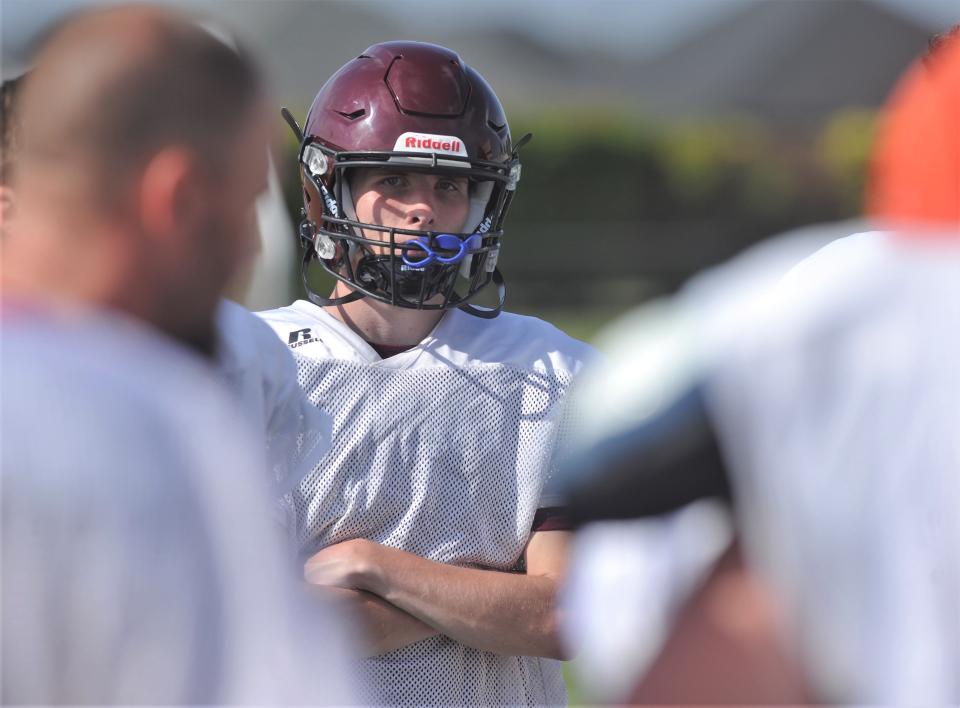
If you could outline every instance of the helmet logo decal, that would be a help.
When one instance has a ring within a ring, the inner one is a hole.
[[[480,223],[474,233],[482,235],[488,232],[492,224],[492,220],[490,216],[488,216]]]
[[[460,138],[453,136],[407,132],[397,138],[394,148],[394,152],[423,152],[440,153],[467,157],[467,152],[463,142]]]
[[[333,217],[338,218],[340,217],[339,209],[335,200],[326,187],[320,182],[321,189],[324,202],[328,211]]]

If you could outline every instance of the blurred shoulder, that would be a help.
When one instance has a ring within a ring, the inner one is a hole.
[[[220,332],[228,335],[237,332],[245,335],[251,333],[255,336],[262,331],[270,331],[269,326],[258,316],[241,305],[231,300],[223,299],[218,306],[216,313],[216,323]]]
[[[220,342],[222,358],[234,358],[245,359],[251,357],[262,357],[287,351],[285,347],[267,321],[234,302],[222,299],[216,314],[216,324]]]
[[[850,278],[858,273],[873,270],[889,251],[891,233],[884,231],[870,231],[853,234],[833,241],[808,256],[787,272],[783,279],[783,285],[788,289],[813,280],[824,280],[832,278]]]

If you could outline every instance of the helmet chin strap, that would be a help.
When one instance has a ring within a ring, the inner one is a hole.
[[[336,298],[326,298],[313,291],[308,282],[309,265],[313,258],[311,249],[305,249],[301,264],[301,276],[303,287],[310,301],[315,304],[321,307],[339,306],[356,301],[366,296],[362,291],[354,290],[346,295]]]
[[[326,298],[311,290],[307,290],[307,294],[308,298],[312,303],[322,307],[340,306],[366,297],[365,293],[356,290],[343,297],[335,298]]]
[[[458,308],[468,314],[484,319],[495,319],[500,313],[505,303],[506,294],[505,289],[505,282],[503,277],[499,270],[495,268],[492,274],[492,282],[496,285],[498,294],[498,303],[493,309],[481,308],[468,303],[459,306]]]

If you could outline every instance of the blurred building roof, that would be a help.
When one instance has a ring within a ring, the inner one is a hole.
[[[265,62],[276,96],[298,109],[305,109],[327,76],[371,44],[391,39],[413,39],[451,45],[489,80],[510,110],[529,105],[595,105],[599,111],[610,105],[637,104],[669,119],[739,113],[787,127],[816,125],[837,108],[851,106],[878,107],[904,66],[923,49],[933,29],[904,14],[904,9],[871,0],[760,0],[725,3],[729,9],[653,58],[633,58],[602,42],[586,45],[547,41],[508,13],[492,13],[489,21],[471,26],[451,11],[447,19],[425,0],[406,0],[403,11],[386,12],[375,2],[326,2],[206,0],[167,0],[186,9],[209,16],[255,48]],[[93,0],[4,0],[3,17],[21,30],[3,32],[5,72],[14,73],[27,60],[29,17],[38,23]],[[543,3],[543,12],[564,13],[563,3]]]
[[[650,110],[664,116],[698,116],[726,113],[745,114],[789,129],[815,126],[841,107],[879,107],[907,64],[925,50],[931,30],[877,3],[860,0],[783,0],[779,2],[757,2],[676,45],[666,53],[637,67],[631,89]]]
[[[301,2],[280,4],[190,0],[183,3],[221,17],[259,49],[271,73],[277,95],[296,106],[306,107],[327,76],[370,44],[390,39],[414,39],[450,45],[489,80],[509,108],[526,104],[638,104],[657,115],[669,118],[743,114],[786,129],[814,127],[839,108],[880,106],[903,68],[924,49],[933,30],[882,4],[866,0],[757,0],[675,44],[665,53],[651,59],[629,60],[598,47],[591,51],[551,46],[520,29],[463,28],[455,21],[442,28],[418,30],[415,23],[396,25],[369,3]]]
[[[418,28],[415,23],[396,24],[372,3],[341,2],[239,2],[232,0],[175,0],[184,7],[213,17],[257,50],[269,73],[274,91],[280,99],[299,109],[307,107],[325,80],[346,62],[374,43],[391,40],[412,40],[438,43],[455,49],[467,63],[479,70],[506,104],[555,103],[588,92],[623,91],[619,77],[611,83],[610,78],[624,76],[624,64],[601,52],[577,52],[565,47],[549,45],[521,30],[512,29],[470,28],[453,20],[443,28]]]

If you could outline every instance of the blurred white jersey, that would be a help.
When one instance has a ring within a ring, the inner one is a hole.
[[[931,705],[960,703],[960,374],[960,245],[956,239],[925,243],[874,232],[835,241],[793,270],[763,305],[745,316],[711,306],[718,293],[710,288],[690,290],[691,311],[705,313],[698,329],[713,335],[706,391],[713,419],[729,460],[750,558],[774,584],[786,606],[804,666],[820,696],[827,701]]]
[[[621,446],[639,461],[668,457],[663,446],[701,445],[707,436],[719,443],[730,480],[748,562],[772,587],[789,623],[788,634],[817,699],[838,703],[942,705],[960,703],[960,393],[960,240],[955,235],[924,240],[872,231],[835,241],[787,272],[777,247],[759,259],[739,260],[695,278],[675,299],[646,307],[624,318],[600,343],[610,359],[578,379],[575,408],[582,419],[571,455],[577,469],[589,469],[589,460]],[[654,496],[665,479],[644,469],[634,474]],[[704,425],[691,401],[695,395],[706,404],[708,432],[691,427]],[[623,498],[622,477],[609,494]]]
[[[315,305],[300,300],[288,307],[260,313],[297,355],[301,384],[311,401],[334,416],[332,451],[293,495],[303,554],[352,538],[367,538],[438,562],[503,570],[519,569],[537,509],[557,505],[548,487],[554,447],[561,435],[561,400],[590,349],[540,320],[505,313],[486,321],[452,309],[418,346],[383,360],[359,335]],[[471,648],[441,635],[362,662],[368,699],[393,704],[557,704],[565,702],[565,689],[558,661],[533,657],[502,656]]]
[[[2,609],[3,703],[138,704],[300,704],[349,702],[342,633],[298,592],[266,505],[260,434],[241,422],[214,369],[160,335],[120,318],[90,317],[71,324],[32,315],[30,320],[5,312],[2,343]]]
[[[625,702],[663,648],[678,608],[688,601],[730,542],[733,528],[725,508],[717,501],[700,501],[665,517],[591,523],[578,531],[573,544],[563,598],[565,623],[563,629],[567,645],[573,647],[578,660],[570,667],[583,698],[601,703]],[[833,240],[866,225],[862,220],[804,226],[751,246],[732,261],[701,276],[698,280],[751,281],[754,287],[759,273],[764,287],[770,287],[799,262]],[[630,425],[630,418],[620,404],[624,391],[632,402],[644,399],[633,388],[645,366],[639,360],[646,342],[636,339],[643,329],[630,327],[623,337],[609,345],[616,359],[585,374],[593,380],[601,376],[606,382],[578,432],[595,425],[594,435],[606,434],[619,425]],[[653,388],[677,376],[671,368],[683,362],[684,355],[672,351],[666,356],[668,367],[652,366],[658,380]]]
[[[218,366],[239,401],[241,410],[255,429],[266,434],[267,468],[274,483],[273,494],[278,499],[297,486],[304,476],[315,468],[321,456],[329,449],[332,420],[329,415],[313,406],[306,398],[297,381],[297,366],[289,351],[262,320],[238,304],[224,299],[218,308],[216,322],[218,333]]]

